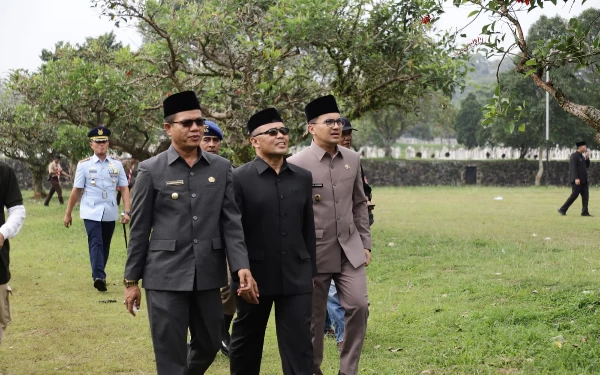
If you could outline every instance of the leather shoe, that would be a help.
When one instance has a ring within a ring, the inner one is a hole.
[[[98,278],[94,280],[94,286],[98,291],[102,292],[106,292],[107,290],[106,281],[102,279]]]
[[[582,213],[581,216],[593,217],[591,216],[594,216],[588,213]]]
[[[566,216],[566,212],[563,211],[559,209],[557,211],[560,215],[565,216]]]

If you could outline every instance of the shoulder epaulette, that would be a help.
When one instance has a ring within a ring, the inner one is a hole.
[[[91,159],[91,157],[89,157],[84,159],[83,159],[79,161],[79,163],[87,161]]]

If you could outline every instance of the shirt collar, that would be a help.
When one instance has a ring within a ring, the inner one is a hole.
[[[172,144],[168,149],[167,152],[167,160],[169,165],[170,165],[181,156],[179,154],[175,149]],[[210,165],[210,161],[206,154],[198,146],[199,158],[196,160],[204,159]]]
[[[266,170],[271,169],[272,169],[268,163],[258,156],[257,155],[253,161],[257,171],[259,175],[263,174]],[[288,164],[286,160],[284,159],[282,166],[280,170],[280,173],[285,170],[289,168],[292,172],[296,172],[296,167],[291,164]]]
[[[315,143],[314,140],[311,143],[311,144],[310,148],[319,161],[320,163],[327,152]],[[333,156],[332,159],[338,156],[342,158],[343,158],[343,154],[341,153],[340,149],[337,145],[336,147],[336,151]]]

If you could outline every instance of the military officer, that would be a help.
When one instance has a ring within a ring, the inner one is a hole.
[[[558,210],[559,214],[564,216],[569,208],[579,195],[581,195],[582,207],[581,216],[591,216],[588,210],[589,193],[588,172],[587,170],[590,164],[590,154],[587,150],[586,141],[581,141],[576,143],[577,150],[570,156],[569,173],[569,181],[572,187],[572,193],[564,204]]]
[[[209,152],[214,154],[219,155],[220,146],[223,139],[223,134],[220,128],[213,122],[206,120],[205,123],[204,132],[200,146],[203,151]]]
[[[109,257],[111,240],[115,227],[115,222],[119,219],[118,205],[116,201],[116,188],[120,187],[124,200],[124,214],[120,221],[124,224],[128,223],[131,215],[129,193],[127,179],[121,162],[108,155],[110,129],[100,126],[89,130],[90,146],[94,152],[94,155],[79,162],[77,167],[72,191],[67,206],[64,218],[64,224],[68,229],[72,222],[72,210],[77,201],[81,198],[80,215],[84,222],[88,238],[89,253],[92,271],[93,285],[98,291],[107,292],[105,268]]]
[[[234,298],[230,288],[231,280],[231,276],[228,269],[228,285],[220,289],[224,313],[224,322],[220,350],[224,355],[229,356],[229,351],[230,335],[229,330],[236,310]],[[215,155],[219,155],[220,146],[223,139],[223,133],[216,123],[206,120],[204,128],[204,133],[199,147],[204,151]]]
[[[312,297],[312,279],[316,274],[316,249],[312,203],[312,180],[310,172],[284,160],[288,150],[289,129],[285,127],[277,110],[272,107],[252,115],[247,124],[250,140],[258,156],[252,161],[234,170],[234,189],[237,203],[242,215],[242,221],[252,272],[259,286],[260,296],[258,305],[249,304],[240,298],[236,298],[237,316],[233,324],[230,351],[231,375],[259,375],[265,331],[272,307],[275,304],[275,319],[277,338],[282,364],[282,373],[286,375],[312,375],[312,348],[310,328]]]
[[[346,375],[356,375],[367,326],[368,308],[366,277],[365,267],[370,263],[371,239],[368,218],[367,199],[364,193],[360,171],[360,158],[357,152],[338,146],[342,131],[343,123],[334,97],[330,95],[314,99],[304,108],[308,124],[307,129],[314,138],[310,147],[290,157],[288,161],[312,172],[313,190],[313,204],[317,249],[317,275],[314,282],[311,330],[313,341],[313,374],[322,375],[321,366],[323,355],[323,337],[327,297],[332,277],[335,282],[340,302],[345,311],[345,338],[341,347],[340,362],[340,373]]]
[[[250,272],[239,210],[236,205],[233,188],[231,163],[222,157],[201,151],[200,145],[204,130],[204,121],[198,100],[194,92],[186,91],[169,96],[163,103],[164,115],[164,128],[171,139],[171,145],[168,150],[140,163],[133,200],[133,212],[127,258],[124,275],[126,308],[135,316],[135,309],[140,307],[141,295],[138,283],[142,278],[146,294],[150,327],[158,375],[204,374],[212,363],[220,346],[223,311],[219,289],[227,284],[226,253],[233,279],[240,281],[237,293],[251,303],[258,303],[257,288]],[[186,341],[189,328],[192,339],[188,347]]]

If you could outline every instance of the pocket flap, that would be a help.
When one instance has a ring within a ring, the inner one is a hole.
[[[223,249],[224,248],[222,239],[218,237],[212,239],[212,246],[213,250]]]
[[[311,257],[309,253],[304,249],[299,249],[298,252],[300,259],[304,260],[306,259],[310,259]]]
[[[323,232],[325,232],[321,229],[316,229],[315,232],[316,238],[319,239],[323,238]]]
[[[351,235],[356,231],[356,227],[354,223],[352,222],[349,227],[349,234]]]
[[[90,198],[84,200],[86,204],[87,205],[93,207],[95,204],[94,200]]]
[[[149,246],[149,250],[152,251],[174,251],[176,247],[176,240],[164,240],[152,239],[150,242]]]

